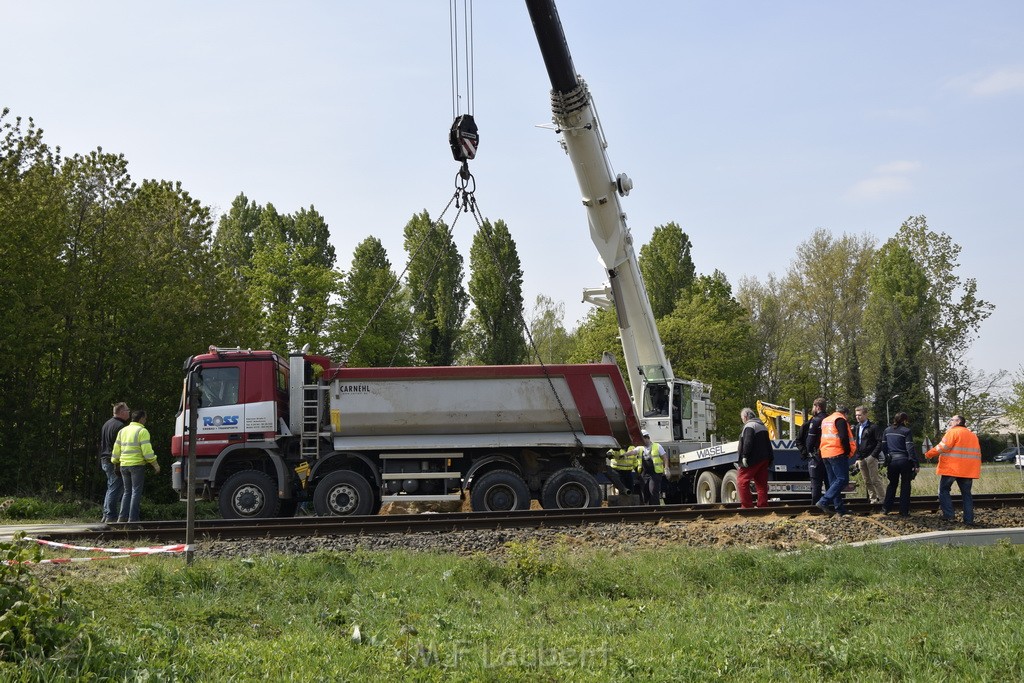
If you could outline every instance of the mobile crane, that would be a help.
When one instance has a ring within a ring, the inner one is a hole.
[[[615,311],[635,412],[644,428],[671,453],[669,476],[682,499],[708,503],[736,500],[737,443],[715,444],[716,414],[710,386],[698,381],[677,378],[666,355],[640,270],[620,198],[627,196],[634,185],[626,174],[615,174],[607,154],[607,142],[589,89],[575,69],[554,0],[525,0],[551,84],[553,122],[574,169],[588,220],[590,233],[608,277],[608,285],[584,290],[584,300]],[[775,494],[803,493],[808,490],[806,467],[793,445],[791,441],[777,441],[772,489]]]

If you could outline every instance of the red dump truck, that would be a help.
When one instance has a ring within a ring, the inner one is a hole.
[[[311,500],[317,515],[375,515],[383,503],[458,500],[468,494],[474,511],[528,509],[533,498],[546,508],[574,508],[600,505],[601,493],[595,476],[606,470],[606,450],[641,442],[639,425],[620,371],[615,364],[374,368],[337,367],[326,357],[296,351],[287,359],[273,352],[210,347],[209,352],[186,360],[186,379],[172,444],[172,484],[183,499],[187,494],[185,471],[191,426],[195,423],[197,493],[217,500],[225,518],[291,516],[301,501]],[[195,386],[196,419],[190,413],[189,386]]]

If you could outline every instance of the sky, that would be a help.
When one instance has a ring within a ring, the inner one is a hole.
[[[996,306],[971,350],[972,367],[989,372],[1020,369],[1024,322],[1019,265],[1024,241],[1024,4],[1018,0],[862,0],[857,2],[701,0],[559,0],[558,9],[576,69],[588,82],[602,122],[615,172],[629,174],[636,188],[622,201],[636,245],[646,244],[656,226],[675,221],[691,238],[697,272],[723,271],[735,288],[742,278],[785,274],[799,245],[818,228],[883,243],[911,216],[925,215],[931,230],[948,234],[961,247],[959,277],[977,279],[979,296]],[[432,0],[254,2],[182,0],[166,3],[115,0],[27,2],[0,0],[0,105],[44,128],[46,141],[71,155],[96,149],[125,155],[133,179],[174,179],[219,216],[239,193],[287,214],[312,205],[329,223],[340,269],[348,269],[355,246],[371,234],[381,239],[397,272],[405,266],[401,230],[413,214],[426,210],[436,219],[452,196],[457,169],[446,137],[454,116],[448,3]],[[480,130],[479,153],[471,164],[482,214],[507,223],[520,253],[528,308],[539,293],[564,304],[568,329],[588,312],[580,291],[604,280],[571,167],[550,127],[549,84],[524,3],[482,0],[473,7],[473,98],[462,97],[458,110],[472,110]],[[475,223],[465,215],[453,235],[467,263]]]

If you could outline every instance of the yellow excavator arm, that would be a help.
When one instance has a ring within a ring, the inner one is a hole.
[[[767,428],[771,440],[778,440],[783,438],[783,425],[789,425],[791,415],[790,408],[757,400],[755,408],[758,416]],[[793,417],[796,429],[804,424],[804,414],[800,411],[794,411]]]

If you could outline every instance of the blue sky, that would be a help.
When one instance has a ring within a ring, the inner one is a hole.
[[[698,271],[722,270],[735,286],[741,277],[785,273],[795,248],[817,228],[887,240],[908,216],[924,214],[933,230],[946,232],[962,246],[960,276],[977,278],[980,296],[997,305],[974,347],[973,365],[988,371],[1020,368],[1024,310],[1019,300],[1024,224],[1024,3],[1017,1],[761,2],[562,0],[557,4],[577,69],[590,84],[605,130],[614,167],[632,177],[637,187],[624,203],[637,244],[646,243],[655,226],[674,220],[691,236]],[[0,44],[0,105],[34,119],[67,154],[97,148],[126,155],[133,178],[179,179],[192,195],[221,213],[239,192],[287,213],[312,204],[329,221],[341,268],[347,268],[355,245],[371,233],[382,239],[397,270],[404,264],[401,229],[412,214],[427,209],[435,218],[452,194],[455,171],[446,140],[452,117],[447,4],[434,0],[359,2],[0,2],[5,38]],[[481,130],[480,153],[472,165],[482,212],[508,222],[523,261],[527,301],[540,292],[565,303],[569,328],[587,312],[579,291],[603,280],[569,163],[549,129],[548,82],[525,7],[520,1],[475,3],[475,115]],[[467,217],[457,225],[456,239],[467,259],[473,229]]]

